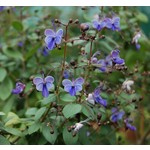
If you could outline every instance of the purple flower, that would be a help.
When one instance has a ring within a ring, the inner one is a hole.
[[[100,88],[99,87],[95,89],[94,92],[93,96],[96,103],[98,103],[105,107],[107,106],[107,101],[100,96]]]
[[[116,108],[112,108],[112,114],[110,118],[111,121],[113,122],[117,122],[117,121],[122,119],[122,118],[125,113],[124,111],[118,111],[118,109]]]
[[[17,82],[16,84],[16,88],[12,90],[12,94],[18,94],[22,93],[25,88],[25,84],[21,83],[22,82]]]
[[[121,52],[118,50],[113,50],[110,55],[112,59],[112,60],[115,64],[119,64],[120,65],[124,64],[124,60],[120,58],[119,53]]]
[[[92,22],[93,24],[93,28],[97,29],[99,31],[103,29],[106,25],[106,22],[105,22],[101,20],[100,21],[96,20]]]
[[[47,48],[43,48],[42,53],[43,56],[48,56],[49,54],[49,53]]]
[[[105,26],[109,29],[113,30],[113,31],[117,30],[118,32],[120,29],[120,18],[118,17],[114,17],[112,18],[105,18],[104,21],[106,25]]]
[[[17,45],[19,46],[17,47],[23,47],[23,45],[24,43],[20,41],[20,43],[19,41]]]
[[[69,92],[71,96],[75,96],[76,94],[76,92],[78,92],[82,90],[82,84],[84,83],[84,79],[81,77],[80,77],[75,80],[71,81],[68,79],[64,79],[62,82],[63,87],[64,85],[64,90],[67,92]]]
[[[45,43],[46,43],[48,49],[51,50],[55,48],[56,44],[60,44],[62,39],[63,34],[63,30],[61,29],[60,29],[56,32],[54,32],[54,31],[50,29],[46,29],[44,33],[46,37],[45,39]]]
[[[132,121],[132,119],[128,118],[124,120],[124,122],[126,126],[126,128],[131,130],[134,131],[136,130],[136,127],[130,124]]]
[[[70,72],[68,70],[64,70],[63,75],[64,78],[67,79],[70,77]]]
[[[47,76],[46,78],[36,77],[33,79],[33,83],[36,85],[36,89],[39,91],[43,91],[42,92],[43,97],[48,97],[49,95],[49,91],[53,86],[54,78],[51,76]]]

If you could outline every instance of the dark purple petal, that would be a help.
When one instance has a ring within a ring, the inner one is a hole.
[[[109,29],[113,28],[112,27],[112,20],[109,18],[105,18],[104,21],[106,25],[105,26]]]
[[[66,69],[63,73],[63,77],[67,79],[70,77],[70,72],[67,70]]]
[[[111,56],[114,58],[119,57],[119,55],[120,51],[118,50],[114,50],[111,52]]]
[[[105,108],[107,106],[107,102],[104,98],[103,100],[100,96],[96,97],[95,96],[95,101],[100,104],[104,106]]]
[[[62,81],[62,85],[65,86],[72,86],[73,85],[71,81],[69,79],[65,79]]]
[[[116,64],[124,64],[124,59],[122,59],[118,57],[114,59],[113,58],[113,62]]]
[[[74,85],[82,85],[84,83],[84,79],[81,77],[77,78],[74,82]]]
[[[71,96],[75,96],[76,95],[76,91],[74,86],[73,85],[69,92]]]
[[[97,21],[93,21],[93,28],[97,29],[98,31],[102,29],[100,22]]]
[[[54,31],[50,29],[46,29],[44,33],[46,36],[55,37],[56,35]]]
[[[110,120],[111,118],[112,122],[117,122],[117,121],[122,119],[122,118],[125,113],[124,111],[120,111],[118,112],[119,111],[115,112],[112,114]]]
[[[136,127],[131,125],[132,124],[126,123],[126,127],[131,130],[134,131],[136,130]]]
[[[43,86],[42,93],[43,97],[48,97],[49,96],[49,92],[45,84]]]
[[[51,50],[55,47],[55,38],[53,38],[49,36],[45,38],[45,42],[47,46],[48,49]]]
[[[100,88],[99,87],[95,89],[94,92],[94,97],[98,97],[100,94]]]
[[[21,83],[22,82],[17,82],[16,84],[16,88],[12,90],[12,94],[18,94],[22,93],[25,88],[25,84]]]
[[[119,29],[120,27],[120,18],[119,17],[115,17],[111,20],[113,21],[113,26],[114,24],[115,29]]]

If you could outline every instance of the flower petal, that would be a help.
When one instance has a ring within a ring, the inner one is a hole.
[[[42,91],[43,89],[43,83],[38,84],[36,86],[36,88],[38,91]]]
[[[65,85],[64,89],[66,92],[70,92],[70,91],[72,87],[73,86],[68,86],[70,85],[66,86]]]
[[[62,81],[62,85],[65,86],[72,86],[73,85],[71,81],[69,79],[65,79]]]
[[[55,47],[55,38],[53,38],[49,36],[45,38],[45,42],[47,46],[48,49],[51,50]]]
[[[71,96],[75,96],[76,94],[76,92],[75,87],[72,86],[69,92]]]
[[[48,97],[49,96],[49,92],[46,86],[47,85],[43,85],[42,93],[43,97]]]
[[[48,82],[53,83],[54,82],[54,78],[52,76],[48,76],[45,78],[45,82]]]
[[[75,91],[78,92],[82,90],[82,86],[80,85],[75,85]]]
[[[81,77],[77,78],[74,82],[74,85],[82,85],[84,83],[84,79]]]
[[[33,80],[33,83],[36,85],[43,83],[44,83],[43,78],[39,77],[35,77]]]
[[[57,36],[62,37],[63,35],[63,30],[61,29],[59,29],[56,34],[56,37],[59,37]]]
[[[46,29],[44,33],[47,37],[48,36],[55,37],[55,32],[54,31],[50,29]]]
[[[59,36],[57,36],[55,40],[56,44],[60,44],[61,42],[61,37]]]

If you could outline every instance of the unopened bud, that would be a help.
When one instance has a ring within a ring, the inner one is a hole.
[[[79,20],[77,19],[73,22],[76,24],[80,23],[79,22]]]
[[[89,29],[89,25],[86,23],[81,23],[80,26],[81,31],[85,32],[86,31]]]

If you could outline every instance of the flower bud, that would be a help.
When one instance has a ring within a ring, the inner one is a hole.
[[[88,30],[89,29],[89,25],[86,23],[81,23],[80,26],[81,31],[84,32]]]

